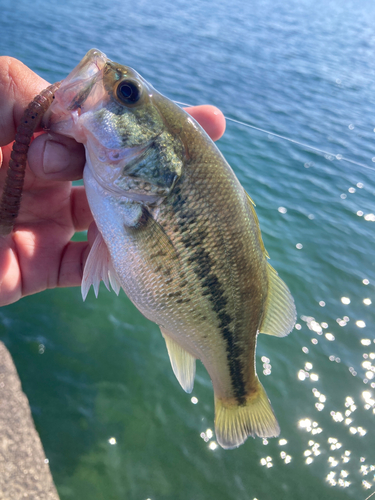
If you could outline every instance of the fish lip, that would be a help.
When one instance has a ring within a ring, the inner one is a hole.
[[[70,104],[67,108],[68,111],[73,111],[81,109],[83,105],[89,96],[94,86],[98,81],[100,79],[101,73],[99,70],[98,73],[94,75],[89,80],[86,86],[78,92],[72,100]]]
[[[70,127],[66,124],[71,122],[72,114],[75,113],[79,116],[83,105],[92,92],[95,85],[102,79],[103,69],[109,60],[107,56],[97,49],[90,49],[81,61],[63,81],[60,87],[56,92],[54,101],[43,117],[42,125],[45,129],[66,135],[64,130]],[[59,122],[64,125],[60,126],[62,132],[59,132]],[[67,114],[67,110],[70,116],[64,120]]]
[[[73,71],[70,86],[75,86],[80,79],[84,81],[88,78],[86,85],[76,94],[67,108],[69,112],[80,109],[89,96],[95,84],[103,78],[103,70],[110,60],[108,58],[105,54],[97,49],[91,49],[85,56],[79,65]],[[84,77],[84,75],[89,74],[95,67],[96,70],[91,77]],[[74,76],[76,73],[82,77],[75,80]]]

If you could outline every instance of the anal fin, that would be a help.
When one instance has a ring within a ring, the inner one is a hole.
[[[215,430],[217,441],[223,449],[231,449],[239,446],[246,440],[248,436],[258,436],[264,438],[279,436],[280,429],[272,408],[265,391],[257,377],[257,386],[253,393],[248,396],[245,404],[237,404],[236,401],[223,399],[219,398],[215,396]]]
[[[196,359],[171,338],[167,331],[160,327],[163,336],[165,340],[169,356],[174,373],[181,386],[186,393],[191,393],[193,389],[196,366]]]
[[[118,279],[117,274],[113,266],[111,257],[106,244],[101,234],[98,232],[89,254],[84,269],[81,290],[83,299],[84,301],[92,284],[93,286],[96,297],[98,296],[100,281],[103,281],[108,290],[110,290],[110,284],[117,295],[119,293],[121,286]]]

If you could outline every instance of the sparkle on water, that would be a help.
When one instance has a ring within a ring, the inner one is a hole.
[[[362,163],[374,165],[372,109],[373,47],[371,15],[356,22],[342,62],[343,37],[332,45],[318,36],[346,29],[331,15],[309,20],[300,30],[309,47],[289,44],[305,16],[297,17],[307,2],[296,2],[293,10],[284,2],[259,2],[268,14],[250,30],[245,23],[257,18],[257,8],[236,20],[227,37],[221,25],[231,19],[225,2],[222,19],[204,17],[203,27],[198,22],[199,44],[192,35],[191,24],[204,3],[190,2],[183,6],[183,25],[188,24],[176,43],[167,37],[177,29],[173,15],[164,16],[155,5],[139,2],[124,14],[130,18],[125,38],[123,25],[119,31],[102,8],[84,1],[84,17],[72,10],[77,25],[83,17],[85,22],[73,30],[59,31],[65,16],[56,21],[47,5],[43,31],[50,21],[55,29],[27,44],[27,33],[34,33],[35,21],[26,28],[10,16],[19,3],[26,10],[27,2],[14,3],[3,18],[10,21],[8,51],[52,80],[63,78],[91,45],[97,45],[115,59],[143,69],[154,86],[177,97],[212,102],[245,119],[261,120],[262,126],[287,132],[329,150],[338,148],[341,153],[318,156],[290,142],[285,145],[270,135],[245,134],[241,128],[229,129],[220,146],[247,190],[255,197],[265,243],[275,266],[294,293],[299,317],[294,331],[286,340],[259,338],[257,367],[281,424],[282,438],[250,441],[238,450],[223,452],[214,439],[212,392],[207,375],[198,374],[193,396],[181,395],[168,365],[167,356],[158,331],[131,308],[124,297],[118,301],[99,296],[98,302],[89,299],[74,312],[67,304],[77,303],[75,291],[46,291],[42,300],[29,297],[2,313],[20,373],[31,395],[38,395],[36,370],[28,377],[27,367],[36,363],[32,357],[23,362],[33,337],[36,341],[34,352],[40,365],[53,358],[58,366],[49,365],[55,386],[66,388],[48,394],[62,393],[72,420],[61,436],[73,436],[72,453],[65,459],[66,447],[59,456],[48,418],[53,409],[36,404],[35,417],[47,446],[48,456],[60,461],[56,469],[69,471],[58,476],[59,486],[69,491],[73,478],[86,486],[90,472],[101,478],[109,473],[111,487],[119,487],[118,498],[135,497],[147,500],[162,498],[186,497],[190,493],[172,488],[185,480],[210,489],[219,484],[212,497],[219,495],[263,500],[280,496],[279,484],[314,478],[314,485],[350,492],[355,500],[363,500],[374,487],[374,446],[370,447],[375,420],[375,369],[373,268],[365,256],[371,253],[374,227],[373,181],[357,161],[350,171],[345,170],[344,157],[358,155]],[[275,477],[273,495],[248,490],[261,474],[255,467],[261,467],[262,479]],[[125,496],[121,489],[121,477],[135,488],[138,478],[155,477],[148,490],[136,490]],[[361,123],[359,101],[366,101],[366,87],[369,91],[370,112]],[[95,462],[96,433],[106,444],[104,457]],[[38,310],[27,325],[37,322],[36,332],[25,326],[30,303]],[[288,43],[271,45],[274,38],[268,33],[286,32]],[[240,46],[257,48],[251,57],[241,58]],[[103,36],[102,19],[113,27],[113,37]],[[290,487],[290,498],[312,498],[308,489],[298,496]],[[228,83],[235,72],[237,92],[228,92]],[[107,320],[98,327],[90,317],[96,313]],[[315,90],[299,101],[298,89],[309,92],[310,82]],[[365,71],[360,72],[360,58],[365,49]],[[267,28],[258,39],[257,29],[264,22]],[[71,7],[60,4],[68,20]],[[349,52],[358,39],[361,51]],[[2,40],[6,47],[7,30],[2,30]],[[366,29],[356,30],[369,17]],[[122,3],[112,2],[116,14]],[[91,426],[95,429],[90,441],[87,436]],[[331,249],[341,236],[341,247]],[[355,103],[358,87],[363,94]],[[59,321],[69,326],[59,331]],[[314,116],[314,107],[325,112]],[[86,367],[97,366],[93,375]],[[76,436],[80,450],[76,459]],[[60,363],[65,348],[67,359]],[[70,468],[72,455],[77,462]],[[48,306],[55,312],[48,317]],[[249,467],[246,461],[256,457]],[[106,497],[117,496],[113,490]]]
[[[350,448],[342,451],[343,445],[337,437],[329,436],[324,439],[325,431],[316,418],[306,417],[298,421],[298,428],[313,436],[319,435],[320,442],[310,439],[308,441],[308,447],[304,450],[303,455],[306,465],[313,466],[317,460],[322,463],[326,460],[327,473],[326,480],[331,487],[348,488],[352,484],[360,481],[364,489],[371,489],[374,485],[374,477],[375,464],[364,465],[365,457],[354,456]],[[341,408],[333,405],[321,389],[314,387],[311,391],[316,400],[314,405],[317,412],[328,412],[336,425],[342,425],[347,428],[347,433],[357,439],[360,439],[367,435],[368,429],[361,423],[366,415],[361,413],[359,417],[355,417],[354,413],[360,411],[370,412],[375,416],[375,402],[373,390],[362,390],[361,400],[356,401],[349,394],[342,403]],[[349,372],[363,384],[369,384],[375,377],[375,352],[364,352],[362,364],[356,370],[350,365]],[[324,333],[324,338],[330,343],[334,343],[337,334],[322,331],[330,326],[326,321],[319,322],[312,316],[301,316],[300,318],[310,332],[312,344],[316,346],[318,342],[318,337]],[[314,370],[313,364],[308,358],[297,372],[297,379],[303,383],[319,381],[319,375]],[[350,323],[350,317],[345,315],[341,318],[337,318],[336,322],[339,327],[344,328]],[[364,347],[369,347],[375,343],[375,339],[367,338],[361,338],[359,343]],[[273,463],[271,455],[261,459],[261,466],[272,467]],[[339,356],[329,353],[329,344],[326,345],[329,360],[338,363],[342,362]],[[288,464],[292,457],[282,450],[280,457]],[[365,320],[357,319],[354,324],[359,328],[366,328]],[[347,306],[351,304],[351,298],[343,296],[340,300],[343,305]],[[366,297],[362,299],[363,304],[368,306],[372,304],[371,298]],[[306,356],[311,351],[306,347],[302,347],[302,351]],[[295,330],[303,329],[302,323],[296,323]],[[318,305],[325,308],[326,302],[321,300]],[[280,439],[279,444],[285,445],[288,440]],[[262,359],[263,363],[269,363],[269,359],[264,356]],[[361,479],[362,475],[370,476],[366,480]],[[364,279],[363,284],[368,285],[369,281]],[[328,387],[326,381],[321,387]],[[375,383],[370,386],[375,389]],[[340,464],[346,467],[340,469]],[[328,455],[328,459],[322,458]],[[284,459],[288,456],[288,462]]]
[[[346,426],[349,434],[359,439],[367,435],[368,429],[358,423],[364,417],[354,418],[353,414],[359,409],[370,411],[375,415],[375,400],[373,396],[373,391],[367,390],[362,391],[362,401],[355,402],[352,396],[346,397],[342,408],[334,408],[327,400],[326,395],[316,388],[312,388],[312,394],[317,400],[315,407],[318,412],[328,411],[336,424]],[[327,461],[328,472],[327,470],[326,480],[331,486],[336,487],[348,488],[354,481],[358,481],[361,475],[367,475],[375,470],[375,465],[360,465],[366,460],[364,456],[353,459],[351,450],[346,450],[335,455],[330,454]],[[323,441],[319,444],[313,440],[308,440],[308,446],[303,453],[306,465],[311,465],[322,452],[327,453],[340,450],[343,446],[335,436],[326,438],[326,445]],[[363,357],[361,379],[363,384],[368,384],[375,376],[374,352],[364,352]],[[315,419],[305,417],[298,422],[298,427],[311,434],[324,434],[324,430]],[[313,334],[322,335],[322,328],[329,328],[326,322],[318,323],[313,317],[301,316],[301,320],[305,322],[308,329]],[[312,380],[315,374],[311,372],[313,365],[310,361],[305,361],[303,369],[298,370],[297,379],[305,383]],[[362,488],[369,489],[373,487],[375,477],[373,473],[371,479],[361,480]],[[335,320],[340,327],[346,327],[350,320],[348,316]],[[374,344],[370,338],[361,338],[360,345],[368,347]],[[332,333],[326,332],[324,337],[330,342],[335,342],[335,337]],[[366,328],[364,320],[356,320],[355,325],[360,328]],[[348,306],[352,301],[347,297],[341,297],[341,303]],[[338,362],[342,361],[336,355],[329,355],[329,360]],[[362,304],[371,305],[371,299],[365,297]],[[358,375],[353,367],[348,367],[353,376]],[[337,470],[341,464],[348,464],[345,469]],[[306,355],[310,352],[307,348],[301,348]],[[326,303],[322,300],[319,304],[324,307]],[[297,324],[296,329],[301,330],[301,325]],[[363,280],[363,284],[368,285],[368,280]],[[375,383],[370,386],[375,389]],[[357,425],[351,425],[356,420]]]

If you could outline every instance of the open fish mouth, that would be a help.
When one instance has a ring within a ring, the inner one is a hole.
[[[102,99],[103,93],[101,86],[95,85],[103,79],[103,69],[109,60],[105,54],[96,49],[91,49],[82,60],[63,82],[63,85],[56,94],[53,105],[44,116],[42,124],[45,128],[57,133],[64,135],[73,136],[70,132],[72,128],[72,124],[75,123],[86,107],[90,108]],[[78,134],[75,128],[74,137],[78,142],[82,142]]]
[[[105,54],[96,49],[91,49],[77,66],[64,81],[63,89],[59,92],[60,98],[66,103],[71,102],[67,106],[68,111],[72,111],[76,109],[82,108],[97,81],[101,78],[103,69],[109,60]]]

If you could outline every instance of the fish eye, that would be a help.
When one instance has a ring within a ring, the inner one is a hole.
[[[135,82],[131,80],[123,80],[118,84],[117,89],[117,96],[120,101],[128,105],[136,103],[139,99],[141,95],[141,89],[139,85]]]

